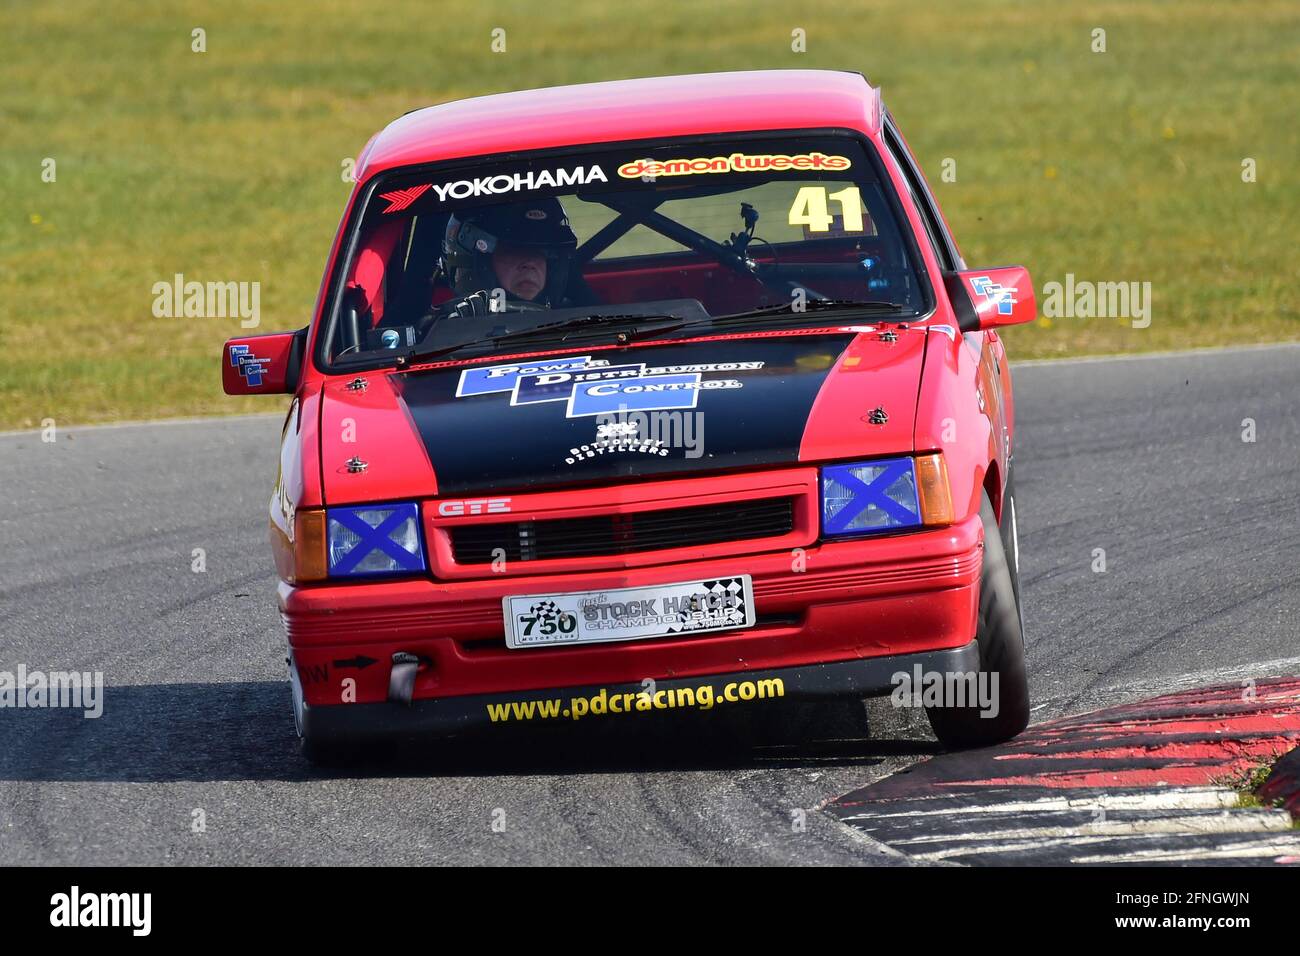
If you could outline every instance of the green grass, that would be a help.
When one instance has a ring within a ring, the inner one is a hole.
[[[1278,750],[1266,756],[1260,756],[1252,759],[1243,769],[1212,779],[1211,783],[1237,792],[1237,806],[1242,808],[1259,809],[1274,809],[1281,806],[1281,800],[1264,801],[1259,797],[1258,792],[1268,779],[1275,763],[1286,751]]]
[[[880,86],[929,176],[969,264],[1026,263],[1038,284],[1064,278],[1151,281],[1154,321],[1142,331],[1114,319],[1042,321],[1009,334],[1014,358],[1120,352],[1300,338],[1294,283],[1300,140],[1300,9],[1290,0],[1069,4],[991,0],[928,4],[907,0],[864,4],[581,0],[566,4],[464,2],[167,4],[59,2],[0,5],[0,427],[32,427],[48,416],[62,423],[280,408],[276,398],[233,400],[219,394],[219,343],[240,330],[236,319],[156,319],[151,313],[153,283],[181,272],[189,279],[259,281],[264,332],[302,326],[313,308],[323,262],[347,193],[340,164],[390,119],[411,108],[478,93],[610,78],[760,67],[858,68]],[[492,28],[507,29],[507,53],[490,52]],[[1241,182],[1242,158],[1258,161],[1258,182]],[[1089,50],[1094,27],[1106,29],[1108,53]],[[944,157],[957,159],[957,182],[939,181]],[[194,27],[207,30],[207,53],[189,50]],[[44,157],[57,160],[57,182],[40,181]],[[807,32],[807,53],[790,51],[795,27]]]

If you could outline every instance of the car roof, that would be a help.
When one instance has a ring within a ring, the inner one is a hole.
[[[875,135],[881,124],[880,96],[860,73],[822,70],[765,70],[656,77],[565,86],[473,97],[413,111],[390,123],[368,143],[358,160],[357,181],[394,167],[465,157],[603,142],[761,130],[847,128]]]

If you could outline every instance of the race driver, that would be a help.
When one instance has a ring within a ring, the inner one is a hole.
[[[450,215],[443,240],[443,268],[451,281],[455,296],[439,310],[446,316],[463,318],[513,309],[555,308],[563,305],[569,278],[569,267],[577,242],[561,203],[554,197],[484,207]],[[496,289],[504,293],[504,304],[499,300],[492,302]]]

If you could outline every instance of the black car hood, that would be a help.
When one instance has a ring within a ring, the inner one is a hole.
[[[826,378],[853,335],[841,332],[687,342],[586,352],[444,369],[417,370],[394,376],[394,384],[427,451],[441,495],[529,489],[564,484],[797,462],[810,410]]]

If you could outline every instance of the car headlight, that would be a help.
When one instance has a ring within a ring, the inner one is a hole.
[[[420,526],[418,506],[414,502],[328,509],[328,567],[330,577],[420,573],[426,569]]]
[[[946,468],[941,454],[928,454],[917,458],[903,457],[825,466],[821,471],[822,529],[825,536],[861,534],[951,523],[954,519]]]

